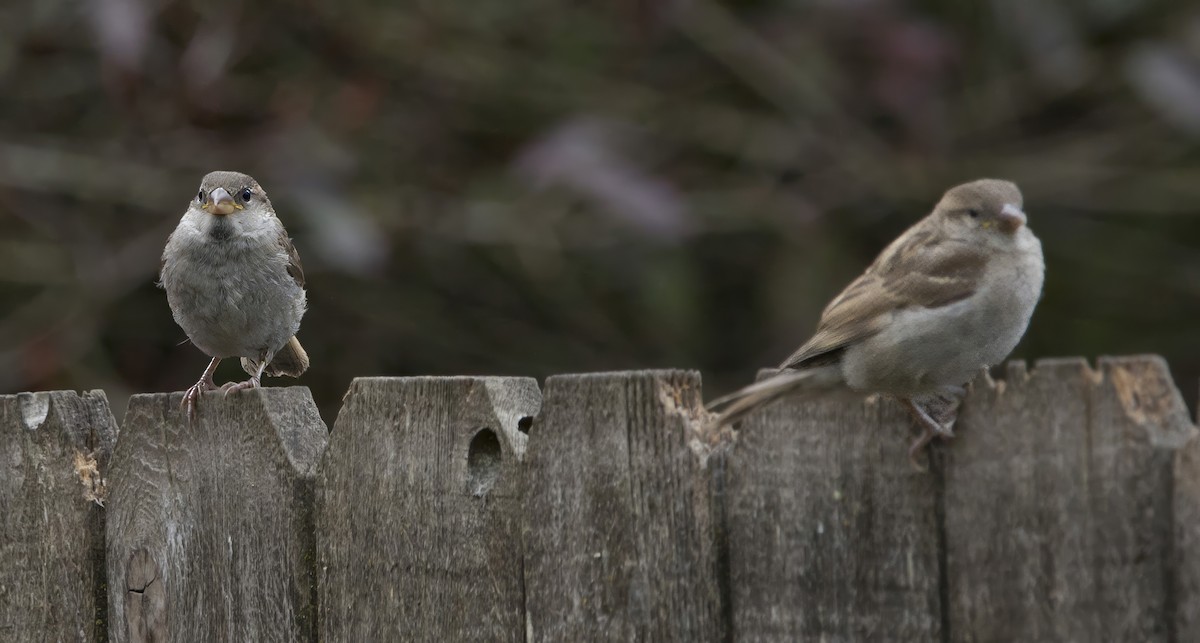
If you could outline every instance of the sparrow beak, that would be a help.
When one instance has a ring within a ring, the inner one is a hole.
[[[1002,209],[999,216],[1000,228],[1009,233],[1014,233],[1022,226],[1026,224],[1027,218],[1025,214],[1019,207],[1012,204],[1006,204]]]
[[[231,214],[237,209],[241,209],[236,203],[231,195],[223,188],[218,187],[211,192],[209,196],[208,202],[204,205],[204,209],[215,215],[224,216]]]

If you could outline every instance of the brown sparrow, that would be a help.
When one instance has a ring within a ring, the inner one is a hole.
[[[934,404],[948,396],[960,401],[966,390],[962,387],[978,372],[1003,360],[1022,338],[1043,288],[1044,264],[1040,242],[1027,227],[1021,192],[1012,182],[984,178],[949,189],[931,213],[890,244],[867,269],[825,308],[815,334],[781,365],[779,374],[710,403],[709,410],[719,410],[714,426],[729,425],[772,400],[794,391],[821,392],[847,388],[858,393],[885,393],[900,399],[924,431],[908,452],[915,466],[917,453],[935,436],[952,437],[953,418],[943,423],[930,416]]]
[[[243,369],[251,376],[245,381],[222,385],[225,395],[238,390],[259,387],[262,374],[298,377],[307,369],[310,360],[295,336],[307,306],[301,261],[262,187],[252,177],[238,172],[216,171],[206,175],[178,225],[168,239],[162,258],[160,284],[164,289],[174,317],[194,345],[212,358],[199,381],[186,391],[182,404],[191,420],[202,392],[218,389],[211,377],[222,359],[240,356]]]

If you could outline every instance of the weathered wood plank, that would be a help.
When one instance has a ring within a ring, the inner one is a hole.
[[[1174,452],[1197,433],[1161,359],[1154,357],[1101,359],[1095,372],[1081,359],[1040,361],[1030,374],[1021,363],[1010,363],[1005,381],[993,383],[981,377],[962,410],[957,443],[945,451],[945,515],[948,616],[951,641],[1027,640],[1031,641],[1168,640],[1172,623],[1171,579],[1173,574],[1172,474]]]
[[[699,374],[680,371],[642,371],[623,373],[556,376],[547,380],[543,409],[532,427],[526,465],[526,507],[524,528],[526,599],[530,641],[642,640],[647,641],[710,641],[724,638],[705,449],[697,434],[702,415]]]
[[[117,429],[104,392],[53,391],[0,396],[0,641],[32,640],[83,641],[103,640],[105,634],[103,582],[105,477]]]
[[[1200,641],[1200,439],[1192,439],[1176,453],[1172,483],[1173,565],[1169,597],[1171,601],[1169,607],[1175,611],[1174,628],[1174,641]],[[1200,424],[1200,409],[1196,421]]]
[[[313,504],[315,467],[326,445],[327,434],[307,387],[253,389],[224,398],[219,392],[203,396],[197,421],[189,426],[179,408],[182,393],[133,396],[129,404],[112,462],[107,538],[108,591],[111,641],[286,641],[316,639]]]
[[[419,377],[415,378],[359,378],[353,382],[334,427],[328,452],[319,469],[318,531],[321,640],[334,641],[439,640],[521,641],[524,629],[519,522],[521,482],[520,470],[530,418],[537,413],[541,399],[536,381],[529,378],[471,377]]]
[[[937,476],[914,471],[906,453],[915,434],[910,419],[896,402],[878,397],[829,396],[818,399],[785,399],[761,409],[743,421],[724,460],[727,485],[724,500],[734,639],[752,641],[828,640],[833,641],[936,641],[941,635],[938,549]]]

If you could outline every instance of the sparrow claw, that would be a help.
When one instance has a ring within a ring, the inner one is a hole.
[[[910,399],[901,400],[922,430],[920,437],[912,443],[908,451],[910,461],[915,469],[922,472],[928,472],[928,467],[920,464],[917,458],[921,451],[936,437],[943,439],[953,439],[955,435],[952,430],[956,417],[944,422],[937,422],[922,405]],[[952,389],[957,389],[965,395],[965,390],[961,387],[944,387],[941,392],[950,395],[957,393]]]
[[[918,439],[914,441],[908,450],[908,456],[911,464],[916,471],[927,474],[929,470],[928,466],[921,464],[918,458],[921,452],[929,443],[935,435],[933,431],[926,429]]]
[[[258,388],[260,387],[260,381],[258,377],[253,377],[241,382],[232,382],[224,384],[221,388],[225,397],[234,392],[247,389]]]
[[[194,421],[196,417],[196,402],[202,393],[201,384],[198,383],[187,389],[180,403],[180,409],[184,411],[189,422]]]
[[[181,401],[180,408],[186,411],[187,417],[190,422],[195,420],[198,406],[198,401],[203,393],[207,391],[216,390],[217,387],[209,375],[187,389]]]
[[[952,427],[957,417],[953,417],[948,421],[943,423],[935,420],[922,404],[910,399],[905,398],[900,400],[918,425],[927,432],[931,431],[940,435],[951,437],[953,436]]]

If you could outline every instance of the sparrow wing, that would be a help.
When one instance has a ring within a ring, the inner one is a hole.
[[[309,358],[296,337],[292,336],[289,340],[271,359],[264,371],[269,376],[278,376],[282,375],[298,377],[307,370],[310,364]],[[285,231],[280,224],[277,240],[278,247],[288,258],[287,272],[302,289],[306,285],[299,254]],[[240,361],[243,368],[249,375],[254,375],[258,372],[259,360],[243,356]]]
[[[160,270],[158,274],[158,280],[155,284],[162,289],[163,286],[163,273],[164,273],[167,261],[166,250],[170,245],[171,240],[173,236],[173,231],[168,237],[166,244],[165,244],[163,253],[160,259]]]
[[[289,274],[302,289],[305,285],[305,279],[302,266],[299,255],[291,240],[287,235],[285,230],[280,225],[277,241],[282,251],[288,256],[289,262],[287,269]]]
[[[939,308],[970,297],[975,291],[987,265],[988,255],[983,249],[963,240],[944,238],[933,225],[918,225],[887,247],[857,280],[853,282],[826,307],[813,337],[784,362],[780,368],[800,368],[831,363],[849,345],[878,333],[889,323],[894,313],[905,308]]]

